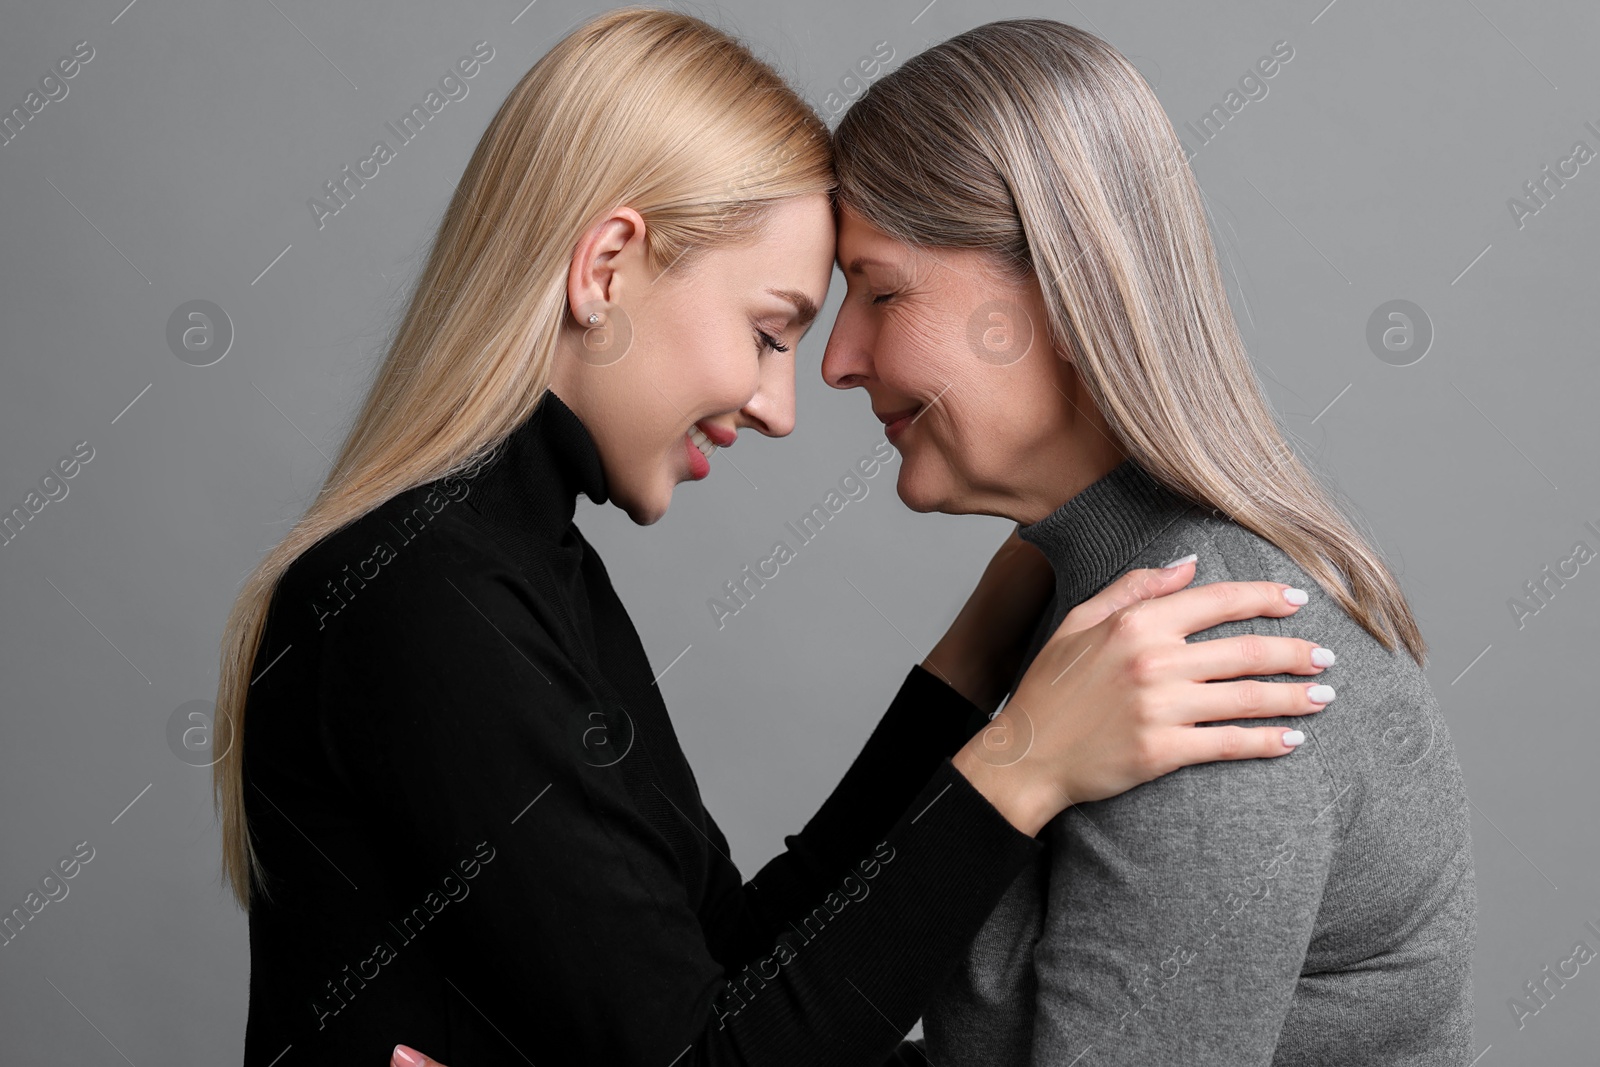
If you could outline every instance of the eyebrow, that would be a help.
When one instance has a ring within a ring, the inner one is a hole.
[[[885,261],[866,256],[857,256],[851,261],[846,269],[846,274],[855,273],[861,273],[865,265],[869,264],[879,266],[891,266]]]
[[[819,309],[807,294],[794,290],[787,289],[767,288],[767,292],[793,304],[797,313],[796,324],[802,327],[808,326],[818,315]]]

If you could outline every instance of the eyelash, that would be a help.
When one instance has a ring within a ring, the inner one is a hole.
[[[880,294],[872,298],[870,302],[875,305],[878,305],[898,294],[895,293],[888,293],[884,294]]]
[[[760,330],[756,331],[758,349],[769,349],[776,352],[785,353],[790,351],[790,346],[781,343],[774,337]]]

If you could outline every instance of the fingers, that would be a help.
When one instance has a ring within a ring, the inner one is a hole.
[[[1281,727],[1255,727],[1221,726],[1175,731],[1169,741],[1172,746],[1173,768],[1214,761],[1280,757],[1291,753],[1304,739],[1303,732]]]
[[[1068,613],[1057,630],[1057,634],[1076,632],[1094,626],[1118,610],[1142,604],[1146,601],[1182,590],[1194,576],[1195,559],[1191,556],[1182,557],[1183,562],[1171,569],[1139,568],[1121,576],[1092,597],[1076,606]]]
[[[1310,641],[1297,638],[1250,634],[1188,643],[1170,652],[1147,653],[1159,661],[1171,656],[1171,672],[1162,672],[1163,677],[1174,676],[1190,682],[1237,678],[1248,675],[1268,675],[1284,673],[1307,675],[1317,674],[1336,661],[1335,653]]]
[[[1282,583],[1266,581],[1224,581],[1183,589],[1147,603],[1138,604],[1133,608],[1141,617],[1139,622],[1160,635],[1175,631],[1187,635],[1209,628],[1223,622],[1262,616],[1281,617],[1291,614],[1307,601],[1307,593]],[[1124,611],[1123,620],[1130,614]]]
[[[1258,718],[1304,715],[1319,711],[1336,697],[1333,687],[1315,683],[1242,680],[1179,687],[1176,691],[1181,696],[1170,711],[1168,721],[1181,725],[1239,718]]]
[[[391,1067],[443,1067],[445,1066],[419,1052],[404,1045],[400,1044],[395,1046],[391,1058]]]

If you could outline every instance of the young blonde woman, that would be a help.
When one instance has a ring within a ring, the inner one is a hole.
[[[1268,579],[1311,589],[1311,602],[1291,619],[1234,621],[1193,637],[1315,636],[1338,652],[1325,678],[1341,698],[1307,727],[1308,741],[1292,760],[1191,766],[1119,796],[1073,807],[1044,830],[1045,850],[1009,888],[925,1018],[929,1059],[940,1067],[1048,1065],[1463,1065],[1473,1058],[1471,965],[1476,923],[1468,806],[1448,730],[1422,669],[1426,647],[1395,578],[1287,445],[1259,391],[1225,296],[1196,184],[1156,97],[1124,57],[1094,35],[1045,19],[985,24],[921,53],[872,86],[837,128],[838,256],[849,286],[823,361],[831,385],[866,388],[877,411],[910,416],[888,432],[902,455],[898,492],[913,509],[1007,515],[1054,566],[1056,592],[1033,646],[1117,575],[1189,549],[1198,554],[1196,581]]]
[[[1289,755],[1304,735],[1289,728],[1329,697],[1308,681],[1227,681],[1241,674],[1318,675],[1314,641],[1295,635],[1186,644],[1185,636],[1225,622],[1291,616],[1307,595],[1271,578],[1188,589],[1194,557],[1132,572],[1076,608],[1051,634],[995,724],[977,733],[1010,686],[1049,591],[1019,540],[1008,541],[931,657],[914,666],[843,780],[784,852],[745,882],[699,795],[632,623],[572,516],[580,492],[647,525],[664,514],[677,483],[706,476],[708,454],[743,430],[780,438],[794,425],[794,346],[825,299],[835,250],[827,128],[775,73],[728,36],[679,13],[623,9],[581,25],[532,68],[497,112],[466,169],[382,369],[317,501],[247,582],[228,624],[218,702],[237,740],[216,770],[227,877],[249,914],[251,969],[246,1064],[377,1063],[399,1040],[461,1064],[879,1064],[892,1054],[1008,885],[1042,848],[1035,835],[1068,804],[1107,798],[1184,765]],[[1058,472],[1063,496],[1088,483],[1093,460],[1073,459]],[[1280,719],[1269,728],[1209,724],[1239,716]]]

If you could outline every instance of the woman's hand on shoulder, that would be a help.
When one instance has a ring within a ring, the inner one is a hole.
[[[952,762],[1019,830],[1032,834],[1070,804],[1108,798],[1183,766],[1210,761],[1285,756],[1304,736],[1286,727],[1196,726],[1219,720],[1304,715],[1320,710],[1332,696],[1330,688],[1302,682],[1222,681],[1243,675],[1316,674],[1325,668],[1312,660],[1317,643],[1297,638],[1253,634],[1188,643],[1185,637],[1226,621],[1291,615],[1305,600],[1304,594],[1278,582],[1218,582],[1192,588],[1193,562],[1187,559],[1172,569],[1136,569],[1070,611],[1027,670],[1006,708],[958,752]]]

